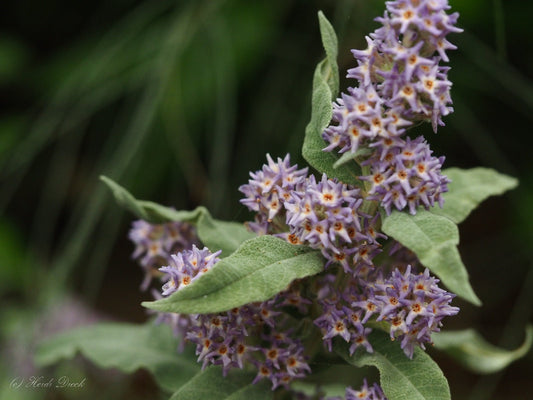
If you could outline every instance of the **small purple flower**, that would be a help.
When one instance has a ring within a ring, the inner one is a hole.
[[[171,255],[170,265],[159,268],[160,271],[167,274],[167,282],[162,286],[163,296],[167,296],[184,287],[190,284],[208,271],[220,260],[218,257],[222,250],[212,253],[206,248],[200,250],[194,244],[191,250],[186,250],[179,253]]]
[[[340,154],[348,151],[355,153],[363,147],[373,147],[373,143],[384,138],[393,138],[404,134],[406,127],[421,120],[430,121],[435,132],[438,125],[443,125],[442,118],[452,112],[450,91],[452,84],[447,78],[448,67],[439,65],[440,61],[449,61],[445,51],[457,48],[445,38],[450,33],[463,31],[455,26],[458,17],[457,13],[447,14],[446,10],[450,9],[446,0],[420,0],[415,2],[408,0],[388,1],[385,16],[375,19],[383,25],[366,38],[367,46],[366,50],[351,50],[359,66],[348,70],[347,77],[358,80],[358,88],[348,88],[347,93],[343,93],[333,105],[332,124],[326,128],[322,135],[323,139],[329,144],[323,150],[330,151],[337,149]]]
[[[262,234],[282,232],[276,226],[276,222],[284,223],[284,209],[283,204],[291,198],[293,191],[297,191],[305,181],[307,174],[307,168],[298,170],[296,165],[291,165],[289,153],[284,159],[278,158],[276,163],[268,153],[267,158],[268,164],[263,165],[262,169],[250,174],[250,179],[247,184],[239,186],[239,190],[243,193],[245,197],[239,201],[251,210],[256,212],[255,222],[249,223],[248,226],[253,231]],[[282,216],[274,221],[277,215]]]
[[[396,268],[389,279],[385,281],[386,289],[374,297],[379,309],[379,316],[376,320],[383,320],[391,323],[390,334],[392,339],[397,338],[401,340],[401,346],[408,357],[412,358],[415,345],[423,347],[424,343],[431,342],[431,333],[439,331],[444,317],[458,314],[459,308],[451,306],[450,303],[455,296],[437,286],[438,280],[430,275],[427,269],[421,274],[412,274],[410,265],[403,274]]]
[[[132,228],[129,232],[129,237],[135,245],[135,249],[132,257],[138,260],[145,273],[145,278],[141,286],[141,290],[146,290],[149,286],[151,281],[154,276],[158,275],[157,268],[171,262],[171,254],[179,252],[190,248],[198,242],[195,229],[191,224],[183,222],[170,222],[163,224],[151,224],[142,220],[133,221]]]
[[[346,388],[346,395],[345,400],[387,400],[380,386],[376,383],[369,387],[365,378],[363,385],[359,390],[355,390],[350,387]]]
[[[322,338],[327,349],[332,352],[332,339],[337,336],[341,337],[345,341],[351,345],[349,351],[352,355],[358,347],[365,347],[366,351],[373,352],[373,349],[367,339],[368,334],[373,330],[364,326],[365,321],[363,316],[365,312],[361,309],[355,309],[349,306],[351,302],[356,301],[362,298],[361,292],[362,288],[356,279],[348,276],[349,283],[344,289],[339,298],[336,293],[334,288],[330,289],[331,296],[318,301],[322,308],[322,312],[321,316],[314,320],[314,324],[322,331]],[[331,280],[327,280],[325,284],[332,284]]]
[[[393,207],[402,211],[406,206],[411,214],[415,214],[417,207],[421,205],[428,209],[437,203],[442,207],[444,201],[442,194],[448,191],[447,185],[450,181],[446,176],[442,175],[441,168],[444,161],[444,157],[437,158],[433,156],[428,144],[421,136],[411,141],[409,137],[405,140],[397,140],[394,145],[387,141],[382,141],[384,147],[378,142],[375,153],[362,164],[370,166],[370,174],[360,178],[369,182],[371,186],[368,192],[368,199],[380,201],[387,214],[391,213]]]
[[[359,212],[358,210],[363,200],[359,194],[359,189],[347,185],[327,178],[324,173],[320,182],[316,182],[314,176],[310,176],[305,187],[301,192],[293,193],[292,200],[285,203],[286,213],[286,222],[290,229],[290,233],[286,237],[293,243],[302,243],[321,250],[324,256],[328,260],[326,267],[333,263],[342,265],[346,273],[356,273],[359,258],[363,258],[366,263],[375,255],[379,246],[375,240],[379,237],[383,237],[373,227],[376,221],[370,221],[366,215]]]
[[[304,347],[300,340],[288,335],[280,336],[275,334],[262,337],[268,344],[261,349],[262,356],[262,361],[255,360],[255,364],[258,370],[258,373],[253,383],[255,383],[264,378],[269,379],[272,383],[272,391],[281,386],[289,389],[289,383],[295,379],[302,378],[312,371],[307,362],[307,358],[304,354]]]
[[[340,148],[338,153],[343,153],[348,151],[355,153],[362,147],[370,142],[375,138],[381,136],[390,136],[387,129],[388,125],[395,122],[393,116],[387,114],[383,108],[382,101],[376,92],[373,86],[367,86],[363,88],[348,88],[349,94],[342,94],[340,98],[333,105],[333,114],[332,118],[336,125],[330,125],[324,132],[322,136],[325,141],[330,144],[323,150],[330,151],[336,148]]]

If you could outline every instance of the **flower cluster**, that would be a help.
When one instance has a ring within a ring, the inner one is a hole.
[[[407,128],[418,121],[429,120],[435,132],[438,125],[443,125],[442,117],[452,112],[450,92],[451,82],[446,78],[449,67],[439,66],[441,60],[448,61],[445,50],[456,48],[445,39],[449,33],[462,31],[455,26],[458,14],[447,14],[448,5],[446,0],[399,0],[387,2],[387,10],[383,17],[376,19],[383,25],[367,38],[368,48],[364,50],[351,50],[359,65],[349,70],[347,77],[358,80],[358,87],[348,89],[333,105],[332,125],[328,126],[322,135],[327,144],[324,151],[353,152],[363,159],[361,166],[368,166],[370,171],[360,178],[372,182],[369,199],[378,200],[389,214],[393,206],[400,211],[406,208],[414,215],[418,206],[431,207],[436,202],[442,206],[441,194],[447,191],[447,178],[442,175],[440,170],[444,159],[431,156],[431,151],[422,138],[402,140]],[[370,156],[364,159],[369,152]]]
[[[405,121],[431,120],[433,129],[437,131],[437,125],[443,125],[441,118],[452,111],[449,105],[451,101],[450,93],[451,83],[447,78],[448,67],[438,65],[441,60],[448,61],[446,50],[457,48],[445,39],[449,33],[463,31],[455,26],[458,17],[457,13],[447,14],[446,10],[450,8],[446,0],[399,0],[387,2],[387,10],[383,17],[376,19],[383,25],[367,38],[368,46],[366,50],[351,50],[358,63],[358,67],[348,70],[348,77],[356,79],[360,82],[360,87],[374,86],[375,90],[383,103],[384,110],[395,112]],[[386,112],[382,115],[386,118],[390,115]]]
[[[288,334],[283,330],[287,323],[287,316],[279,310],[274,299],[263,303],[253,303],[236,308],[229,311],[213,314],[197,314],[191,315],[192,324],[189,328],[186,336],[187,340],[195,344],[199,362],[203,362],[203,368],[210,364],[221,365],[224,375],[232,368],[242,368],[247,363],[255,366],[258,372],[253,384],[264,378],[271,380],[273,390],[280,386],[288,387],[289,383],[296,378],[303,378],[310,370],[302,343],[297,337]]]
[[[219,260],[218,256],[222,250],[212,253],[206,248],[200,250],[194,244],[191,250],[185,250],[176,254],[171,255],[171,264],[158,269],[165,274],[168,280],[162,287],[162,291],[163,296],[167,296],[184,287],[190,284],[211,269]]]
[[[374,237],[363,230],[362,218],[364,217],[358,210],[363,200],[357,189],[330,179],[324,174],[321,181],[317,182],[313,176],[309,176],[304,192],[293,192],[291,200],[285,203],[287,214],[286,222],[290,229],[288,239],[294,244],[304,243],[314,248],[321,249],[328,262],[337,262],[341,264],[346,272],[350,272],[353,264],[349,259],[350,255],[357,253],[359,249],[358,244],[364,242],[375,245]]]
[[[290,198],[293,191],[298,191],[305,182],[307,174],[307,168],[298,170],[296,165],[290,165],[290,157],[288,153],[282,161],[279,157],[275,163],[268,153],[267,158],[268,164],[263,166],[262,170],[257,171],[254,173],[250,172],[250,179],[248,183],[239,187],[239,191],[243,193],[245,197],[240,202],[256,213],[255,222],[249,223],[249,228],[253,231],[260,234],[270,234],[276,229],[276,225],[284,224],[284,209],[283,204]]]
[[[306,176],[307,169],[297,170],[297,166],[290,166],[288,154],[283,161],[278,158],[278,163],[273,163],[272,158],[267,154],[268,163],[260,170],[250,174],[252,178],[247,185],[242,185],[239,190],[247,196],[240,201],[251,210],[256,212],[255,223],[248,223],[249,228],[256,232],[274,234],[285,239],[293,244],[304,244],[316,249],[320,249],[327,260],[327,265],[334,263],[341,264],[347,273],[356,273],[362,265],[370,265],[372,258],[380,251],[377,239],[386,237],[373,228],[377,217],[371,218],[358,210],[363,201],[359,189],[328,178],[324,173],[319,182],[313,175]]]
[[[438,203],[442,208],[443,202],[442,194],[448,191],[447,185],[450,181],[447,177],[441,174],[441,167],[445,157],[436,158],[432,156],[432,152],[422,136],[412,140],[408,136],[406,140],[398,139],[386,139],[375,143],[375,153],[361,164],[370,166],[370,174],[360,178],[371,183],[367,199],[379,201],[389,215],[393,206],[400,210],[408,206],[410,214],[416,214],[417,206],[422,205],[427,209]]]
[[[421,274],[411,271],[421,266],[417,256],[395,241],[378,265],[376,255],[382,252],[381,240],[388,239],[380,230],[382,213],[377,204],[389,215],[394,208],[415,214],[419,205],[428,208],[442,204],[449,180],[440,172],[445,158],[435,157],[423,137],[412,139],[405,135],[406,128],[421,120],[431,121],[435,131],[442,117],[450,112],[450,83],[446,76],[448,68],[438,65],[441,60],[447,61],[446,50],[456,48],[445,39],[449,33],[461,31],[455,25],[457,14],[447,14],[447,0],[397,0],[387,2],[387,10],[382,18],[377,19],[383,26],[367,37],[368,49],[353,52],[359,66],[348,71],[348,77],[359,80],[358,87],[348,89],[333,105],[333,123],[321,134],[327,143],[326,151],[351,152],[363,171],[360,187],[351,186],[323,174],[320,179],[290,163],[290,155],[275,160],[269,155],[261,170],[250,172],[250,180],[238,189],[245,196],[240,202],[255,213],[254,221],[247,224],[250,230],[260,235],[274,235],[296,245],[305,245],[321,251],[324,261],[324,271],[317,275],[292,282],[285,290],[268,300],[245,304],[227,311],[204,314],[159,313],[158,321],[170,324],[183,341],[196,345],[196,355],[204,368],[210,365],[220,366],[224,375],[234,368],[255,367],[257,374],[253,383],[266,379],[272,383],[272,390],[281,387],[291,391],[290,383],[311,373],[309,361],[320,350],[305,348],[301,338],[321,339],[330,352],[336,336],[349,343],[349,354],[353,355],[360,348],[373,353],[370,334],[376,326],[388,329],[391,340],[397,341],[407,357],[412,358],[416,347],[431,343],[431,334],[440,330],[444,317],[457,314],[459,309],[450,305],[454,295],[440,288],[426,268]],[[148,274],[142,287],[147,287],[156,272],[164,283],[156,298],[169,296],[199,279],[219,262],[220,253],[197,247],[199,242],[191,225],[180,222],[156,225],[137,220],[129,235],[136,245],[134,254]],[[359,390],[346,388],[345,399],[387,400],[378,384],[370,386],[365,382]],[[292,392],[303,400],[307,395]]]
[[[407,356],[412,358],[415,345],[424,348],[424,343],[431,343],[431,333],[440,331],[443,317],[455,315],[459,312],[459,308],[451,306],[450,302],[456,296],[436,286],[439,280],[431,276],[426,268],[422,274],[413,274],[409,265],[403,274],[396,268],[390,277],[382,283],[368,282],[368,299],[364,302],[354,302],[352,306],[367,306],[370,302],[376,305],[374,312],[377,316],[377,321],[385,321],[390,323],[390,338],[401,340],[401,346]]]
[[[129,235],[130,240],[136,245],[132,257],[137,260],[145,272],[145,278],[141,286],[141,290],[146,290],[149,286],[154,276],[160,275],[156,269],[171,262],[171,254],[190,248],[194,244],[198,243],[195,228],[190,224],[182,222],[170,222],[162,224],[151,224],[143,220],[138,220],[133,222]]]
[[[352,345],[349,350],[351,356],[358,347],[364,347],[368,352],[372,353],[373,349],[367,338],[372,329],[365,327],[363,319],[363,311],[360,309],[353,309],[344,304],[350,304],[349,297],[355,296],[347,291],[339,298],[335,295],[320,302],[322,306],[322,315],[313,322],[320,328],[323,335],[322,338],[329,351],[332,351],[332,338],[339,336]]]
[[[450,305],[451,300],[456,296],[436,286],[439,280],[430,276],[427,269],[422,274],[414,274],[408,265],[403,275],[398,268],[385,280],[382,269],[371,270],[366,277],[359,276],[343,282],[344,288],[339,295],[337,289],[333,288],[336,279],[331,275],[322,282],[330,288],[322,293],[326,295],[318,301],[322,308],[322,315],[313,322],[321,329],[325,345],[331,351],[332,339],[338,335],[351,345],[349,351],[352,355],[358,347],[362,346],[369,352],[374,351],[366,338],[371,331],[365,324],[371,320],[388,322],[391,340],[400,340],[400,344],[406,355],[412,359],[415,345],[424,348],[424,343],[431,342],[431,333],[439,331],[444,317],[457,314],[459,309]]]
[[[309,301],[300,297],[297,281],[286,290],[270,300],[262,303],[252,303],[224,312],[208,314],[192,314],[185,316],[181,314],[163,314],[160,320],[171,324],[178,335],[195,344],[199,362],[205,367],[209,365],[221,365],[224,376],[232,368],[243,368],[245,363],[252,364],[257,368],[258,372],[254,383],[263,378],[270,379],[274,389],[281,385],[286,387],[295,378],[303,378],[310,370],[301,340],[285,333],[288,323],[288,317],[284,312],[280,311],[281,307],[291,306],[306,313]],[[162,288],[163,296],[167,296],[189,284],[211,269],[219,260],[220,251],[212,253],[206,248],[200,250],[193,245],[192,250],[186,250],[171,256],[173,263],[160,269],[168,280]],[[262,339],[257,343],[256,338]]]

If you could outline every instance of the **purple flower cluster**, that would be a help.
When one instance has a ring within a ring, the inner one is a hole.
[[[302,243],[320,249],[329,263],[335,262],[341,264],[347,273],[353,272],[354,255],[359,256],[359,252],[363,247],[374,246],[373,250],[378,246],[367,220],[363,221],[366,216],[357,211],[363,201],[359,194],[359,189],[353,188],[345,184],[330,179],[324,174],[321,181],[317,182],[313,175],[308,178],[304,191],[300,192],[293,192],[291,200],[285,203],[287,214],[286,222],[290,229],[289,238],[292,243]]]
[[[279,224],[283,225],[285,217],[283,204],[290,198],[293,191],[298,191],[305,182],[307,174],[307,168],[298,170],[296,165],[290,165],[290,157],[288,153],[284,159],[278,158],[276,163],[268,153],[267,158],[268,164],[263,166],[262,170],[257,171],[254,173],[250,172],[250,179],[248,183],[239,187],[239,191],[243,193],[245,198],[240,201],[252,211],[256,212],[255,221],[248,224],[249,228],[254,232],[261,234],[269,234],[276,230]]]
[[[280,386],[287,387],[293,379],[302,378],[310,372],[303,345],[299,339],[284,332],[284,328],[287,324],[286,315],[282,312],[277,310],[276,299],[261,303],[254,303],[235,308],[229,311],[215,314],[199,314],[191,316],[192,322],[186,336],[187,340],[195,344],[199,362],[203,362],[203,368],[210,364],[222,366],[224,375],[232,368],[243,368],[245,363],[254,365],[258,371],[253,384],[264,378],[271,380],[273,390]]]
[[[427,210],[437,203],[442,207],[444,201],[442,194],[448,191],[447,185],[450,181],[447,177],[441,174],[441,168],[444,161],[444,157],[437,158],[432,156],[432,152],[422,136],[412,140],[408,137],[404,140],[397,138],[393,140],[384,139],[375,143],[375,153],[361,164],[370,166],[370,174],[361,178],[371,183],[367,199],[380,201],[387,214],[390,214],[393,206],[400,211],[408,206],[410,214],[416,214],[417,207],[422,204]]]
[[[374,86],[376,92],[381,99],[385,111],[393,110],[403,119],[411,122],[419,120],[431,120],[433,129],[437,131],[437,125],[443,125],[441,118],[452,111],[450,94],[451,82],[446,79],[449,68],[438,65],[441,60],[448,61],[446,50],[457,48],[445,39],[449,33],[463,31],[455,26],[458,17],[457,13],[447,14],[446,10],[450,8],[446,0],[399,0],[386,2],[387,10],[383,17],[375,19],[383,25],[367,38],[368,48],[364,50],[351,50],[358,63],[358,67],[348,70],[348,77],[357,79],[362,87]],[[389,135],[395,135],[393,130]]]
[[[274,234],[285,239],[293,244],[304,244],[316,249],[320,249],[327,260],[327,266],[333,263],[341,265],[347,273],[356,273],[362,265],[371,265],[371,260],[380,251],[377,239],[386,237],[373,228],[379,216],[371,218],[358,210],[363,201],[359,189],[328,178],[324,173],[321,180],[317,182],[314,176],[306,177],[307,169],[297,170],[297,166],[290,166],[288,154],[283,161],[278,158],[278,163],[273,163],[272,158],[268,156],[268,165],[264,165],[263,169],[249,174],[254,178],[246,185],[242,185],[239,190],[247,196],[240,201],[251,210],[256,212],[255,223],[249,223],[249,228],[256,232]]]
[[[455,295],[436,286],[439,280],[431,276],[426,268],[422,274],[412,274],[409,265],[403,275],[397,268],[393,272],[391,277],[384,282],[371,284],[369,291],[372,295],[371,299],[376,305],[377,321],[385,321],[390,323],[390,338],[401,340],[401,346],[407,356],[412,358],[415,345],[425,348],[423,343],[431,343],[431,333],[440,331],[443,317],[455,315],[459,312],[459,308],[449,305]]]
[[[328,350],[332,352],[332,341],[334,337],[339,336],[352,345],[349,350],[352,355],[358,347],[363,346],[369,353],[374,351],[367,339],[368,334],[373,330],[364,326],[364,315],[362,309],[351,309],[350,304],[361,297],[360,293],[361,287],[358,279],[345,276],[343,282],[344,288],[336,289],[337,278],[332,274],[328,274],[322,277],[320,284],[321,286],[317,296],[318,303],[322,309],[321,316],[314,320],[314,324],[320,329],[323,341]]]
[[[437,287],[438,279],[430,276],[427,268],[423,274],[411,274],[411,268],[409,265],[403,274],[396,268],[388,278],[384,280],[382,269],[372,271],[365,277],[359,276],[344,283],[344,289],[338,294],[339,289],[333,287],[335,279],[332,275],[323,279],[325,286],[330,288],[322,291],[324,297],[318,299],[322,309],[322,315],[313,322],[321,329],[325,345],[331,352],[332,338],[339,336],[352,345],[349,350],[352,355],[358,347],[363,346],[369,352],[374,351],[366,338],[371,331],[365,324],[372,319],[376,321],[386,321],[390,326],[390,336],[392,340],[400,340],[401,347],[407,356],[412,358],[415,346],[418,345],[424,348],[424,343],[431,342],[431,333],[439,331],[444,317],[458,314],[459,309],[449,305],[455,295]]]
[[[331,151],[338,147],[339,153],[350,152],[355,153],[361,148],[367,146],[378,138],[395,136],[404,133],[402,127],[412,124],[408,121],[403,119],[395,109],[385,109],[383,100],[379,97],[373,85],[355,88],[348,88],[348,93],[343,93],[339,99],[333,104],[333,112],[332,119],[338,124],[328,126],[322,136],[330,144],[323,150]]]
[[[405,354],[412,359],[415,348],[431,342],[431,334],[440,330],[444,317],[457,314],[459,309],[450,305],[454,295],[438,287],[438,280],[430,275],[427,269],[421,274],[412,273],[412,268],[420,265],[417,257],[395,242],[379,268],[374,265],[374,257],[382,251],[378,240],[388,238],[379,231],[382,211],[376,211],[378,201],[388,215],[394,209],[407,210],[414,215],[419,205],[428,208],[442,203],[449,181],[441,172],[444,157],[435,158],[423,137],[412,139],[405,135],[406,128],[421,120],[431,121],[435,131],[445,115],[451,112],[450,83],[446,76],[448,68],[439,65],[440,60],[447,61],[446,50],[456,48],[445,39],[449,33],[461,31],[455,26],[457,14],[447,14],[447,0],[398,0],[387,2],[387,10],[382,18],[377,19],[383,26],[367,37],[368,49],[353,52],[359,66],[348,71],[348,77],[359,80],[358,87],[348,89],[333,105],[333,123],[322,134],[328,145],[324,150],[355,153],[355,159],[364,170],[360,189],[323,175],[319,180],[291,163],[289,154],[275,161],[269,154],[262,169],[251,173],[248,183],[239,187],[244,197],[240,202],[255,213],[254,221],[247,224],[253,232],[278,236],[293,244],[306,245],[322,252],[326,270],[314,277],[295,281],[287,289],[265,302],[246,304],[227,311],[208,314],[159,313],[158,321],[170,324],[183,343],[193,343],[203,368],[212,365],[220,366],[224,375],[234,368],[255,367],[257,374],[253,383],[266,379],[272,383],[272,390],[281,387],[291,391],[290,384],[294,379],[303,378],[311,372],[308,360],[315,350],[305,349],[300,339],[307,323],[316,326],[310,336],[320,334],[326,348],[331,352],[335,336],[348,342],[351,356],[361,347],[370,352],[374,351],[368,338],[374,326],[388,327],[391,340],[398,341]],[[137,220],[129,234],[136,246],[134,254],[147,273],[142,288],[148,287],[152,276],[158,275],[164,283],[156,298],[169,296],[200,278],[218,263],[220,253],[198,248],[199,243],[192,225],[178,222],[156,225]],[[365,380],[360,390],[346,388],[345,399],[387,400],[378,384],[369,386]]]
[[[306,360],[303,346],[299,339],[284,333],[288,328],[288,316],[282,311],[278,311],[283,307],[293,307],[302,312],[307,312],[307,306],[310,302],[299,295],[299,282],[294,282],[286,291],[282,292],[269,301],[244,305],[225,312],[210,314],[192,314],[185,316],[181,314],[162,314],[160,320],[171,324],[177,334],[196,345],[196,353],[204,368],[209,365],[221,365],[224,376],[231,368],[243,368],[245,363],[254,364],[258,371],[254,383],[263,378],[271,380],[274,389],[280,386],[287,386],[293,379],[304,377],[310,370]],[[191,283],[216,265],[220,251],[212,253],[206,248],[200,250],[193,245],[192,250],[186,250],[171,256],[173,264],[160,268],[168,280],[162,288],[163,296],[167,296]]]
[[[162,286],[163,296],[167,296],[184,287],[190,284],[211,269],[219,260],[218,255],[222,254],[220,250],[212,254],[207,248],[200,250],[194,244],[191,250],[185,250],[176,254],[171,255],[170,265],[162,267],[158,270],[166,274],[167,282]]]
[[[421,138],[401,140],[406,128],[421,120],[431,121],[435,132],[438,125],[443,125],[442,117],[452,112],[450,92],[451,82],[446,78],[449,67],[439,66],[440,60],[448,61],[445,50],[456,48],[445,39],[449,33],[462,31],[455,27],[458,13],[446,14],[449,7],[446,0],[399,0],[387,2],[387,10],[383,17],[376,19],[383,25],[367,38],[368,48],[364,50],[351,50],[359,65],[348,71],[348,77],[359,81],[358,87],[348,89],[333,105],[332,125],[328,126],[322,135],[327,144],[324,151],[331,151],[359,153],[362,160],[369,151],[371,155],[360,163],[369,167],[370,173],[361,178],[372,183],[369,200],[378,200],[389,214],[393,208],[401,210],[407,207],[413,215],[418,206],[430,207],[437,203],[442,206],[441,194],[447,191],[448,179],[441,174],[441,168],[444,158],[433,157],[427,144]]]
[[[130,240],[136,245],[132,257],[137,260],[145,272],[145,278],[141,286],[141,290],[146,290],[149,286],[153,277],[160,275],[157,270],[161,266],[167,264],[171,261],[171,254],[190,248],[194,244],[198,243],[195,228],[190,224],[182,222],[170,222],[162,224],[151,224],[143,220],[138,220],[133,222],[129,235]]]

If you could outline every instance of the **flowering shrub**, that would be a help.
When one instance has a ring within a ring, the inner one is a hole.
[[[157,314],[156,323],[171,326],[182,353],[193,347],[195,360],[202,365],[200,373],[190,362],[192,381],[178,385],[171,377],[159,378],[162,386],[175,392],[172,399],[190,398],[190,393],[204,393],[201,398],[215,398],[215,392],[232,399],[282,397],[304,399],[450,399],[449,385],[435,362],[424,352],[427,344],[440,345],[434,334],[440,331],[446,318],[456,315],[460,309],[452,303],[456,296],[479,306],[456,246],[459,240],[457,225],[485,198],[515,187],[516,180],[487,169],[443,169],[444,157],[435,157],[426,139],[415,134],[418,123],[429,122],[435,132],[452,110],[446,51],[455,49],[447,35],[461,32],[446,0],[388,0],[384,15],[376,20],[382,25],[367,37],[367,49],[352,50],[357,66],[346,72],[355,84],[338,96],[337,43],[335,33],[323,14],[318,14],[326,57],[316,68],[313,83],[312,116],[306,130],[302,153],[312,169],[291,164],[290,154],[276,159],[267,154],[267,162],[238,189],[244,195],[240,202],[253,213],[253,220],[243,224],[215,220],[203,206],[191,211],[178,211],[145,201],[139,201],[111,180],[103,178],[119,202],[141,218],[133,223],[129,238],[135,243],[134,255],[147,275],[140,289],[151,289],[155,300],[142,304]],[[375,365],[381,373],[380,384],[360,379],[339,393],[331,390],[316,377],[315,366],[347,364],[356,369]],[[190,360],[191,355],[175,353],[172,357]]]

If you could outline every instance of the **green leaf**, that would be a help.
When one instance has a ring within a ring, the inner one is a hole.
[[[434,214],[444,216],[450,219],[457,224],[461,222],[483,201],[490,196],[499,195],[518,186],[518,180],[516,179],[487,168],[478,167],[473,169],[465,170],[457,168],[451,168],[443,170],[443,174],[450,178],[449,191],[443,195],[445,202],[442,209],[435,207],[430,211]]]
[[[326,58],[319,63],[315,70],[313,81],[311,119],[306,128],[302,152],[304,159],[319,172],[325,173],[331,178],[336,178],[345,183],[361,185],[357,178],[360,172],[355,164],[350,168],[346,165],[342,165],[335,169],[334,165],[339,158],[333,153],[323,151],[327,144],[322,138],[322,133],[329,124],[332,116],[332,102],[336,97],[338,89],[338,67],[336,62],[337,50],[337,40],[333,29],[322,13],[319,13],[319,20],[322,38],[326,53]]]
[[[214,219],[206,208],[201,206],[191,211],[179,211],[172,208],[163,206],[153,202],[137,200],[125,189],[107,177],[101,177],[101,180],[110,187],[119,205],[129,210],[138,217],[150,223],[162,223],[170,221],[175,221],[188,222],[196,226],[198,236],[204,245],[212,251],[222,250],[222,256],[225,257],[233,252],[246,240],[257,236],[253,233],[249,232],[244,225],[239,223],[222,221]]]
[[[447,287],[451,291],[468,301],[476,305],[482,304],[474,292],[468,280],[468,274],[457,248],[459,241],[459,232],[456,224],[447,218],[442,216],[436,215],[428,211],[419,209],[415,215],[394,211],[383,219],[382,229],[384,233],[395,239],[415,253],[422,264],[436,274]]]
[[[126,373],[130,373],[140,368],[145,368],[151,372],[160,386],[169,391],[175,391],[188,381],[198,372],[200,368],[192,351],[187,351],[182,354],[177,353],[177,339],[173,337],[171,329],[166,325],[156,325],[149,323],[142,325],[119,323],[102,323],[68,331],[55,336],[42,342],[37,351],[35,361],[40,366],[46,366],[57,362],[62,359],[73,358],[78,351],[101,368],[116,368]]]
[[[286,288],[293,280],[316,274],[322,271],[324,263],[323,258],[319,252],[303,246],[294,246],[276,237],[265,235],[247,241],[234,253],[218,262],[214,267],[188,286],[161,300],[141,303],[143,306],[160,311],[183,313],[209,313],[220,312],[252,302],[267,300]]]
[[[323,47],[326,53],[327,66],[328,70],[325,75],[327,76],[327,82],[331,92],[335,96],[339,90],[339,74],[337,65],[338,45],[336,34],[332,26],[323,13],[320,10],[318,13],[319,25]]]
[[[111,190],[118,204],[131,212],[138,217],[149,222],[152,222],[149,217],[144,208],[139,205],[137,200],[126,190],[122,187],[109,178],[105,176],[100,176],[100,178]]]
[[[499,348],[485,341],[482,336],[473,329],[451,332],[440,332],[432,335],[432,339],[436,348],[447,353],[467,368],[474,372],[481,374],[490,374],[503,369],[511,363],[527,354],[531,348],[533,341],[533,326],[529,325],[526,329],[526,336],[523,344],[515,350],[507,350]]]
[[[187,383],[174,393],[170,400],[188,400],[207,399],[230,400],[268,400],[273,398],[273,393],[268,384],[264,381],[252,385],[255,373],[241,370],[231,370],[225,378],[222,374],[222,367],[211,366],[200,372]]]
[[[341,340],[334,342],[334,350],[349,363],[358,367],[371,366],[378,368],[380,375],[380,384],[388,400],[449,400],[451,396],[447,380],[438,366],[422,349],[416,347],[412,359],[408,358],[400,347],[400,343],[391,341],[389,335],[380,331],[374,331],[369,336],[369,340],[375,352],[369,353],[363,348],[357,349],[353,355],[349,357],[349,344]]]
[[[212,218],[207,209],[203,208],[204,212],[200,214],[200,216],[196,224],[199,238],[206,246],[213,250],[222,250],[222,256],[225,257],[233,253],[245,240],[256,238],[257,235],[247,230],[245,226],[241,223],[222,221]]]

